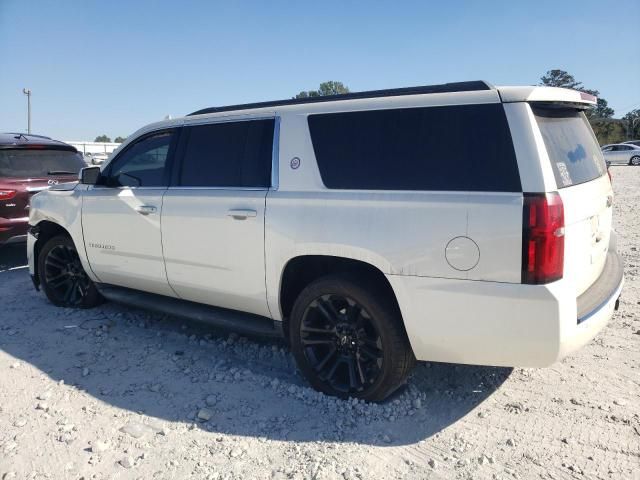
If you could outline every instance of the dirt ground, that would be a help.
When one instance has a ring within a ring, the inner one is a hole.
[[[54,308],[30,284],[22,247],[0,247],[0,479],[254,479],[372,479],[376,478],[573,479],[640,478],[640,215],[640,167],[613,167],[616,229],[619,233],[619,249],[626,263],[626,282],[619,310],[604,331],[593,342],[569,358],[547,369],[513,369],[428,363],[419,364],[406,387],[382,406],[336,400],[312,391],[296,372],[291,356],[282,344],[225,334],[204,326],[111,304],[86,312]]]

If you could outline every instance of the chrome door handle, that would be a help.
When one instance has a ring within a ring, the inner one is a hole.
[[[231,217],[236,220],[243,220],[250,217],[252,218],[257,216],[257,212],[255,210],[245,209],[232,209],[227,212],[227,216]]]
[[[135,210],[142,215],[150,215],[148,214],[156,213],[157,209],[155,206],[146,205],[136,206]]]

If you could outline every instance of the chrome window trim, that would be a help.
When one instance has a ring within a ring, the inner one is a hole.
[[[132,190],[165,190],[169,187],[165,186],[116,186],[112,187],[104,185],[90,185],[90,190],[127,190],[125,189]]]
[[[274,127],[274,135],[272,149],[272,158],[271,181],[271,185],[270,190],[278,191],[279,187],[279,154],[280,132],[280,116],[275,115],[274,120],[275,120]]]
[[[211,116],[203,118],[184,118],[183,122],[180,126],[184,127],[197,126],[222,123],[231,123],[249,121],[273,119],[277,118],[276,113],[272,111],[270,112],[243,114],[236,114],[215,116]]]
[[[268,191],[270,188],[260,187],[239,187],[227,186],[223,187],[203,186],[171,186],[166,189],[169,190],[216,190],[239,191]]]

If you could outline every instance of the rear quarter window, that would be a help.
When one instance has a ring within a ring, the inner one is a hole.
[[[564,188],[590,181],[600,177],[606,173],[606,166],[602,152],[584,113],[576,110],[533,107],[533,111],[547,150],[558,188]]]
[[[308,121],[317,162],[325,187],[333,189],[411,190],[422,191],[473,191],[522,192],[512,140],[502,104],[468,105],[380,110],[310,115]]]

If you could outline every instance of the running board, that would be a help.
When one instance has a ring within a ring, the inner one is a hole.
[[[106,284],[96,284],[97,289],[106,298],[114,302],[197,321],[241,334],[269,337],[283,337],[281,323],[266,317],[207,305],[179,299]]]

